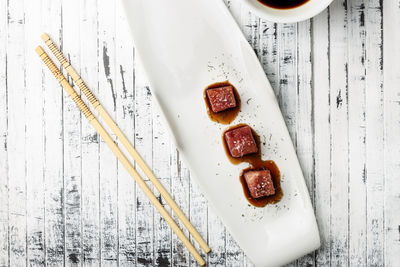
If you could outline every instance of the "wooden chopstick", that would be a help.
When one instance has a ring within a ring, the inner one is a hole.
[[[205,261],[189,240],[178,226],[169,213],[165,209],[132,165],[125,155],[116,144],[87,106],[69,83],[61,72],[40,45],[35,50],[40,57],[56,78],[78,107],[112,151],[143,191],[178,237],[183,243],[198,263],[201,266],[205,265]]]
[[[118,126],[84,82],[80,76],[71,65],[63,54],[51,39],[48,34],[44,33],[41,37],[45,43],[71,77],[75,83],[98,112],[102,118],[114,133],[145,174],[154,185],[168,204],[190,233],[198,243],[205,253],[209,253],[211,249],[192,224],[164,187],[132,145]]]
[[[206,253],[212,251],[200,234],[185,215],[165,188],[157,178],[146,163],[135,149],[131,143],[115,122],[86,85],[79,74],[75,70],[60,50],[52,40],[48,34],[44,33],[41,37],[48,47],[71,77],[74,82],[84,94],[103,119],[120,141],[145,174],[154,185],[168,204],[185,226],[193,237],[204,251]]]

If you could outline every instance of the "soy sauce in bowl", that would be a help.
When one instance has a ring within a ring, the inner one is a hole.
[[[261,3],[269,7],[270,7],[278,9],[288,9],[295,8],[304,4],[310,0],[257,0]]]

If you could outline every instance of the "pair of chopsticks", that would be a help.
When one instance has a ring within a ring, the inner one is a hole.
[[[78,107],[119,160],[159,212],[201,267],[205,265],[205,261],[179,227],[171,216],[162,205],[143,179],[135,169],[132,164],[93,114],[74,89],[41,46],[38,46],[35,50],[40,57],[56,78]],[[42,39],[70,76],[74,82],[97,111],[104,121],[127,150],[131,156],[160,193],[164,199],[201,247],[205,253],[209,253],[211,249],[191,223],[189,220],[154,174],[123,133],[111,117],[86,85],[80,76],[47,34],[42,34]]]

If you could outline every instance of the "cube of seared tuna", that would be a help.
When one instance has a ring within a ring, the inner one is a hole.
[[[227,109],[236,107],[236,101],[232,86],[225,86],[223,87],[207,89],[206,93],[210,105],[213,112],[217,113],[223,111]]]
[[[266,196],[270,196],[275,194],[275,188],[272,180],[270,171],[268,170],[255,170],[253,171],[249,171],[244,174],[245,179],[249,190],[252,197],[254,198],[258,198]]]
[[[226,132],[224,137],[229,151],[231,156],[235,158],[242,157],[246,155],[258,152],[258,148],[250,127],[246,125],[247,126],[238,127]]]

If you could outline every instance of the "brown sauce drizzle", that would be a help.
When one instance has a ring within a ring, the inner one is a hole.
[[[206,104],[207,110],[207,112],[211,120],[218,123],[224,124],[228,124],[232,122],[237,116],[240,111],[241,105],[240,97],[237,90],[236,89],[229,81],[224,81],[226,82],[220,82],[214,83],[210,85],[204,90],[203,95]],[[212,111],[206,92],[208,89],[219,88],[217,87],[222,87],[224,86],[232,86],[236,102],[236,107],[232,108],[216,113]]]
[[[298,7],[304,4],[310,0],[257,0],[261,3],[266,6],[278,9],[289,9]]]
[[[245,124],[239,124],[228,128],[223,132],[222,137],[224,148],[227,156],[232,163],[236,165],[242,162],[248,162],[251,166],[243,170],[240,175],[240,181],[242,185],[245,196],[249,203],[256,207],[263,207],[269,204],[274,204],[280,201],[283,197],[283,193],[280,182],[281,178],[279,169],[273,160],[262,161],[260,136],[250,127],[256,143],[259,152],[247,155],[240,158],[236,158],[232,157],[230,153],[227,145],[225,139],[225,133],[236,128],[238,128],[249,125]],[[255,170],[263,170],[265,169],[270,170],[275,189],[275,194],[271,196],[267,196],[258,198],[252,198],[244,177],[244,173],[248,171]]]

